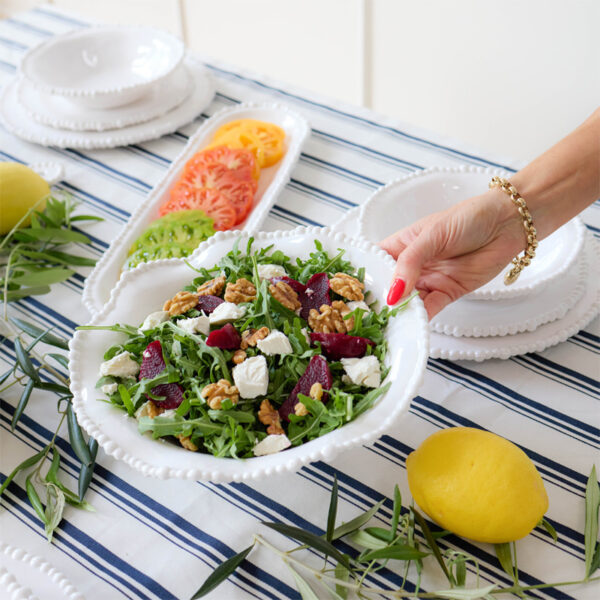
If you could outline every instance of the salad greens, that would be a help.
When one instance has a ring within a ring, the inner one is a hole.
[[[303,283],[316,273],[325,273],[330,277],[342,272],[364,281],[364,269],[356,270],[344,257],[344,249],[331,257],[317,240],[308,260],[293,260],[272,246],[254,250],[251,238],[243,251],[238,243],[212,268],[195,269],[197,275],[184,290],[194,294],[200,285],[223,274],[230,283],[244,277],[257,288],[254,301],[240,304],[246,308],[244,316],[231,322],[237,332],[265,327],[285,333],[292,347],[291,354],[264,355],[256,346],[245,349],[247,357],[265,356],[269,378],[267,393],[251,399],[240,398],[236,405],[226,398],[219,409],[210,408],[202,394],[204,386],[225,379],[232,383],[233,355],[235,351],[207,345],[207,337],[201,333],[191,334],[178,325],[182,320],[202,316],[202,312],[194,308],[145,330],[125,325],[90,327],[122,332],[127,338],[108,349],[103,358],[107,361],[126,351],[135,362],[142,363],[144,352],[151,342],[160,341],[165,368],[154,378],[103,376],[95,387],[110,390],[107,401],[132,416],[137,416],[141,433],[151,433],[154,438],[188,437],[200,451],[219,457],[245,458],[253,456],[254,445],[267,437],[266,427],[258,418],[259,405],[266,397],[275,409],[281,407],[314,356],[322,354],[321,344],[310,344],[307,322],[272,296],[269,290],[269,279],[259,279],[258,265],[280,265],[289,277]],[[308,411],[304,416],[289,415],[289,423],[281,422],[293,447],[337,429],[369,409],[388,388],[388,384],[373,389],[358,385],[347,379],[342,362],[328,360],[332,383],[325,403],[301,394],[299,398]],[[383,381],[389,369],[384,364],[387,346],[384,335],[388,322],[402,307],[391,309],[386,306],[378,312],[372,303],[369,310],[357,308],[344,318],[354,317],[354,325],[349,335],[367,337],[374,343],[367,346],[366,354],[377,356]],[[176,383],[183,389],[183,400],[176,408],[157,415],[147,415],[143,408],[149,398],[158,406],[164,398],[156,394],[157,386]],[[332,299],[345,299],[330,290]],[[213,331],[222,325],[211,325]]]

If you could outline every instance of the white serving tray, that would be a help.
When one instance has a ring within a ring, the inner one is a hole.
[[[161,181],[154,187],[146,200],[142,202],[97,264],[86,280],[83,295],[83,303],[92,314],[99,312],[107,301],[111,291],[118,282],[129,248],[150,223],[159,216],[158,209],[168,197],[171,188],[178,178],[187,161],[197,152],[209,144],[215,131],[229,121],[248,118],[274,123],[284,129],[286,136],[286,152],[282,159],[271,167],[262,169],[252,211],[246,220],[238,226],[242,230],[250,233],[257,231],[275,202],[278,195],[289,180],[292,169],[297,161],[304,143],[310,132],[310,127],[306,119],[281,104],[242,104],[235,107],[221,110],[206,121],[189,140],[181,153],[173,162]]]
[[[329,461],[337,454],[357,445],[372,442],[392,427],[407,410],[422,381],[427,362],[429,329],[423,303],[416,297],[389,324],[385,335],[389,347],[385,362],[391,369],[386,379],[391,388],[367,411],[342,427],[312,441],[276,454],[238,460],[187,451],[173,444],[164,443],[139,434],[136,421],[106,402],[97,400],[101,396],[95,386],[105,350],[122,338],[122,334],[106,331],[79,330],[70,342],[69,365],[73,403],[80,425],[94,438],[107,454],[130,465],[134,469],[147,476],[221,482],[254,480],[296,470],[307,463],[319,460]],[[143,264],[125,274],[111,293],[109,301],[91,321],[89,325],[110,325],[118,322],[136,325],[194,278],[195,272],[181,259],[165,259]],[[307,257],[314,249],[314,240],[319,240],[330,254],[335,254],[340,247],[346,249],[345,257],[357,267],[365,267],[365,283],[374,300],[384,306],[395,262],[385,251],[365,240],[360,240],[326,229],[311,227],[285,231],[260,232],[255,235],[255,249],[272,245],[294,259]],[[240,232],[218,232],[198,247],[188,260],[193,267],[211,267],[230,251]],[[251,233],[242,233],[239,245],[242,249]]]

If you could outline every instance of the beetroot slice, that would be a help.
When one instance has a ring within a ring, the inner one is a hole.
[[[317,273],[307,281],[305,289],[299,295],[299,299],[302,305],[300,316],[307,321],[311,309],[315,308],[318,312],[322,304],[331,305],[331,300],[329,294],[329,279],[326,273]]]
[[[224,300],[218,296],[208,295],[198,297],[198,303],[195,308],[199,311],[203,311],[205,314],[209,314],[213,312]]]
[[[209,346],[230,350],[239,348],[241,343],[241,337],[237,330],[229,323],[219,329],[210,332],[205,343]]]
[[[166,366],[162,354],[162,347],[160,341],[157,340],[150,343],[143,352],[143,360],[140,367],[139,380],[146,379],[151,379],[163,372]],[[173,383],[157,385],[151,391],[154,396],[162,396],[166,398],[160,401],[154,400],[157,404],[166,409],[177,408],[183,400],[183,390],[179,384]],[[152,399],[147,395],[148,400]]]
[[[311,332],[310,336],[312,343],[320,342],[323,354],[330,360],[337,361],[343,358],[359,358],[364,356],[368,345],[376,345],[370,339],[358,336],[353,336],[341,333],[327,333]]]
[[[294,413],[294,408],[298,401],[298,395],[301,394],[308,396],[311,388],[314,383],[319,382],[324,389],[330,389],[332,384],[332,377],[326,359],[318,355],[312,357],[305,371],[288,397],[279,409],[279,416],[289,423],[289,415]],[[323,393],[321,400],[323,402],[327,402],[327,393]]]
[[[291,278],[287,276],[277,276],[270,280],[272,284],[276,284],[277,282],[281,281],[289,285],[299,295],[305,291],[306,286],[300,282]]]

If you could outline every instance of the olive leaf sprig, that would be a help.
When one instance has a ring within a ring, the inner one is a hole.
[[[12,344],[16,355],[15,363],[0,375],[0,392],[17,385],[23,388],[13,414],[10,428],[15,429],[35,390],[50,391],[58,395],[57,410],[60,417],[52,439],[44,448],[15,467],[0,486],[0,497],[20,472],[30,471],[25,480],[25,487],[29,502],[43,523],[49,542],[60,523],[66,504],[85,510],[94,510],[84,499],[92,477],[98,445],[93,438],[85,439],[77,421],[71,405],[72,395],[69,388],[69,380],[58,368],[68,369],[68,360],[64,354],[55,352],[38,353],[38,344],[42,343],[64,351],[69,349],[64,339],[53,334],[51,328],[42,329],[31,323],[17,318],[7,318],[8,303],[27,296],[48,293],[51,285],[65,280],[75,272],[63,265],[92,266],[96,262],[86,257],[64,252],[63,245],[73,242],[91,243],[87,236],[72,230],[72,222],[100,219],[92,215],[72,215],[75,205],[67,195],[64,199],[48,197],[44,211],[37,211],[34,205],[9,233],[0,239],[0,292],[4,306],[3,317],[0,321],[0,344]],[[71,490],[59,479],[61,457],[55,440],[66,419],[68,427],[69,440],[73,450],[81,462],[77,492]],[[28,218],[32,221],[29,228],[19,228]],[[40,492],[45,496],[45,504],[41,501]],[[25,336],[32,338],[30,342],[25,342]]]
[[[585,578],[578,581],[548,583],[526,586],[520,584],[515,543],[496,544],[495,549],[500,564],[514,582],[510,587],[501,587],[495,584],[480,586],[478,560],[469,554],[451,549],[442,549],[437,540],[451,533],[447,531],[433,531],[426,520],[414,506],[403,508],[399,487],[395,486],[392,517],[389,527],[373,527],[368,524],[381,508],[383,500],[349,522],[335,526],[338,500],[337,478],[334,478],[327,519],[326,533],[320,536],[308,531],[281,523],[262,522],[268,527],[302,544],[284,552],[256,533],[251,545],[219,565],[191,598],[195,600],[208,594],[235,572],[256,545],[262,546],[279,556],[290,571],[303,600],[316,600],[323,598],[346,600],[350,594],[365,599],[380,597],[398,599],[421,598],[442,598],[452,600],[473,600],[505,594],[513,594],[526,598],[528,591],[574,585],[591,581],[600,581],[600,577],[590,577],[600,565],[600,544],[598,540],[598,512],[600,505],[600,492],[594,466],[589,476],[586,494],[585,545]],[[373,587],[366,584],[367,576],[387,566],[391,560],[404,563],[402,584],[397,589]],[[421,575],[429,559],[435,560],[448,582],[449,588],[432,592],[420,592]],[[325,566],[319,570],[295,557],[295,552],[309,548],[325,556]],[[345,538],[361,549],[355,557],[343,552],[333,543],[340,538]],[[416,568],[417,580],[414,590],[406,589],[408,571],[411,564]],[[466,587],[467,566],[469,562],[474,568],[476,578],[475,587]],[[553,527],[545,518],[536,526],[544,530],[557,542],[557,536]],[[327,557],[336,563],[331,569]]]

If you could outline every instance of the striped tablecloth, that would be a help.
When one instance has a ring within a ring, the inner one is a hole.
[[[457,424],[486,428],[515,442],[533,459],[543,478],[550,497],[549,520],[560,535],[556,545],[539,530],[518,543],[520,575],[524,584],[580,579],[583,572],[583,523],[585,482],[593,462],[598,460],[600,323],[598,319],[566,342],[545,352],[479,364],[429,360],[423,389],[394,429],[370,446],[350,450],[330,464],[315,463],[293,474],[250,485],[243,483],[216,485],[198,482],[149,480],[101,453],[88,496],[95,514],[69,508],[51,546],[46,543],[42,526],[26,500],[22,477],[13,482],[1,499],[0,539],[43,557],[65,574],[87,599],[139,598],[188,599],[215,565],[247,546],[254,532],[260,531],[284,549],[290,541],[260,526],[262,520],[282,521],[322,534],[333,475],[339,479],[339,519],[347,520],[383,498],[382,520],[389,521],[393,486],[398,482],[405,498],[409,498],[405,469],[406,455],[431,433]],[[360,110],[342,106],[219,65],[209,64],[217,83],[217,95],[205,113],[176,133],[152,142],[105,151],[64,150],[30,145],[0,130],[0,160],[30,163],[47,160],[63,162],[67,174],[55,188],[71,193],[90,212],[105,219],[85,229],[93,241],[89,255],[100,257],[134,209],[145,197],[201,122],[220,108],[244,101],[277,100],[308,116],[313,132],[288,184],[264,225],[269,230],[312,224],[331,224],[365,200],[378,186],[402,174],[434,165],[498,165],[510,170],[518,165],[486,159],[458,144]],[[18,396],[11,389],[0,402],[1,444],[0,479],[20,461],[47,443],[57,422],[55,398],[36,395],[13,433],[9,424]],[[32,45],[84,23],[43,7],[0,22],[0,84],[9,81],[22,54]],[[89,318],[80,300],[86,269],[81,270],[46,296],[25,299],[14,304],[11,313],[52,327],[66,338]],[[240,571],[211,595],[215,598],[299,598],[286,568],[276,557],[262,549],[253,553]],[[468,551],[480,560],[483,581],[510,584],[498,565],[491,547],[450,538],[442,544]],[[570,598],[599,598],[599,586],[540,591],[535,597]],[[73,488],[78,465],[62,430],[57,441],[65,456],[61,477]],[[399,572],[386,568],[370,578],[373,584],[399,585]],[[593,235],[600,236],[600,208],[597,204],[583,214]],[[427,591],[446,587],[433,564],[422,585]],[[0,345],[1,361],[14,362],[12,346]]]

